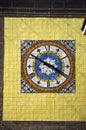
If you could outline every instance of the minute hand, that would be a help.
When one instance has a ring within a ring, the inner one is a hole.
[[[66,78],[69,76],[67,75],[57,68],[56,68],[52,65],[44,61],[38,57],[32,54],[31,55],[31,56],[39,60],[43,63],[45,63],[43,64],[56,71],[57,71]]]

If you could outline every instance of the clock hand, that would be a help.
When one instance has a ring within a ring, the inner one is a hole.
[[[45,63],[43,64],[56,71],[57,71],[66,78],[69,76],[67,75],[63,72],[57,68],[56,68],[52,65],[42,60],[38,57],[32,54],[31,55],[31,56],[39,60],[43,63]]]

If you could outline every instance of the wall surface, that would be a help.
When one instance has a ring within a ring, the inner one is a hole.
[[[86,120],[85,109],[86,111],[85,98],[86,89],[85,88],[86,84],[85,80],[86,74],[85,70],[86,66],[85,60],[86,54],[86,47],[85,42],[86,44],[86,38],[81,32],[81,26],[83,22],[83,19],[79,18],[22,18],[24,17],[18,18],[7,18],[7,16],[4,20],[4,73],[4,81],[3,102],[3,120],[6,121],[84,121]],[[21,61],[20,50],[21,52],[20,44],[20,40],[75,40],[76,42],[76,93],[70,94],[25,94],[20,92],[21,84],[20,85],[21,71]]]

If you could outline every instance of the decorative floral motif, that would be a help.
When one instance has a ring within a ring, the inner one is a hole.
[[[47,66],[45,65],[43,64],[45,63],[41,63],[39,67],[41,69],[41,73],[45,73],[45,74],[49,75],[53,73],[55,73],[55,71]],[[57,67],[56,63],[55,65],[55,60],[53,60],[48,57],[48,58],[44,60],[46,62],[54,66],[55,67]]]

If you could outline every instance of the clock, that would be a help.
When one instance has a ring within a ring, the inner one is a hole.
[[[22,77],[28,86],[37,92],[42,93],[54,93],[59,92],[63,89],[64,89],[71,83],[74,78],[75,72],[75,62],[74,56],[71,51],[67,46],[63,44],[59,41],[38,41],[34,44],[32,44],[27,48],[22,56],[21,61],[21,73]]]

